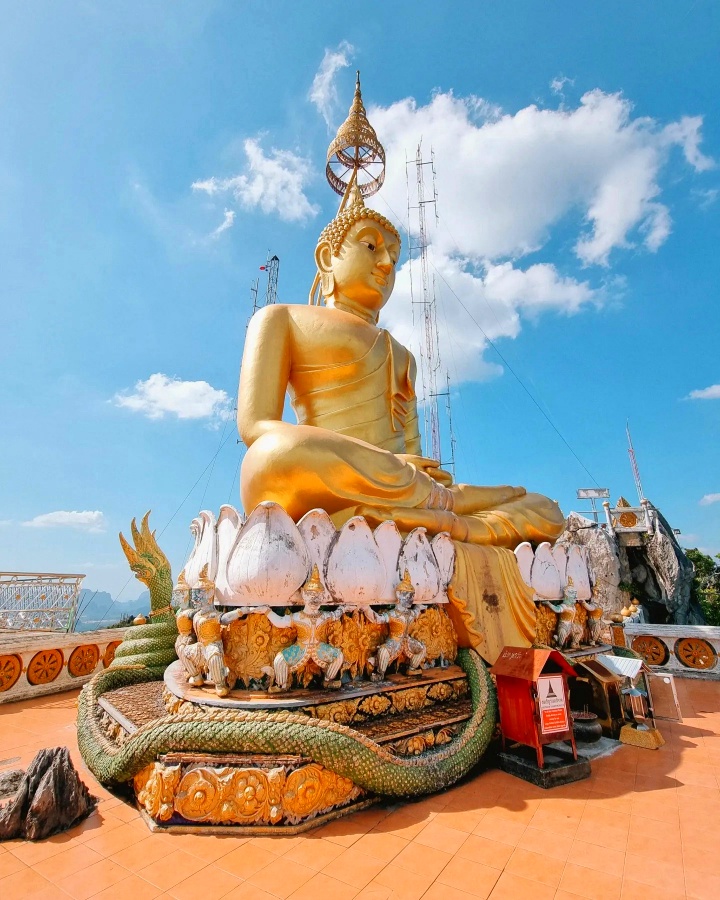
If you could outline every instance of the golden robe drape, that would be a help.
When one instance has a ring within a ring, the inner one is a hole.
[[[459,645],[473,648],[492,666],[504,646],[530,647],[535,639],[535,607],[532,590],[523,582],[514,553],[504,548],[476,545],[455,541],[456,555],[455,573],[450,586],[448,612],[456,629]]]

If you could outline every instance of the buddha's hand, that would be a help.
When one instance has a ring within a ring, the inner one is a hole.
[[[431,478],[446,487],[452,486],[453,481],[452,475],[445,470],[441,469],[439,461],[429,458],[412,454],[397,454],[397,456],[418,470],[423,472]]]

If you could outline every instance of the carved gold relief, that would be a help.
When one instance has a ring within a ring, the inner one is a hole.
[[[387,637],[387,625],[372,623],[361,611],[356,610],[350,615],[346,615],[336,622],[331,623],[328,627],[328,640],[330,644],[341,649],[343,653],[343,670],[348,671],[353,679],[359,674],[366,673],[368,660]]]
[[[284,767],[279,766],[271,769],[199,766],[189,768],[181,775],[181,765],[166,766],[162,763],[154,763],[142,770],[133,780],[138,801],[155,821],[167,821],[176,813],[187,821],[220,825],[259,825],[276,824],[282,821],[293,824],[354,800],[363,793],[353,782],[315,763],[304,765],[288,773]]]
[[[309,764],[292,772],[287,778],[283,800],[287,819],[292,823],[298,822],[322,811],[346,803],[360,795],[361,791],[348,779],[334,773],[317,764]]]
[[[264,614],[254,613],[234,621],[223,629],[222,636],[225,661],[231,672],[247,688],[252,680],[261,680],[266,673],[262,670],[272,665],[272,661],[279,651],[291,645],[296,640],[296,633],[294,628],[281,629],[274,626]]]
[[[357,721],[361,722],[382,716],[419,711],[434,704],[464,698],[468,692],[467,682],[463,677],[449,682],[437,682],[429,685],[422,685],[392,692],[382,692],[363,697],[344,700],[313,706],[304,707],[303,712],[309,716],[348,725]]]
[[[537,645],[552,646],[553,636],[556,630],[557,615],[547,606],[543,602],[536,604],[536,639],[535,641]]]
[[[379,716],[385,714],[390,708],[392,704],[390,698],[384,694],[374,694],[362,700],[358,707],[363,714],[373,717]]]
[[[222,637],[225,662],[234,677],[247,688],[252,681],[260,681],[265,677],[277,653],[294,643],[297,637],[295,628],[280,629],[273,625],[265,615],[253,613],[238,619],[223,628]],[[358,609],[328,625],[327,642],[341,649],[343,654],[343,668],[352,678],[371,674],[367,663],[388,636],[388,625],[374,623]],[[443,609],[434,607],[421,613],[411,630],[412,636],[424,643],[428,650],[428,659],[438,659],[442,656],[447,662],[453,662],[457,654],[457,640],[451,620]],[[306,666],[295,674],[298,685],[307,687],[314,676],[323,674],[310,659]]]
[[[457,639],[453,625],[447,613],[441,607],[431,607],[422,612],[410,629],[411,636],[424,644],[427,650],[427,660],[437,660],[442,656],[447,662],[454,662],[457,655]]]
[[[427,695],[429,699],[438,702],[446,701],[452,698],[455,692],[450,684],[446,682],[440,682],[433,685],[428,689]]]
[[[312,717],[335,722],[339,724],[348,724],[352,722],[356,715],[360,702],[360,698],[355,698],[307,708],[303,710]]]
[[[390,696],[394,712],[416,711],[423,708],[427,702],[427,688],[420,687],[393,692]]]
[[[172,817],[174,810],[174,797],[180,780],[181,772],[179,765],[169,766],[156,762],[146,767],[134,777],[134,787],[138,801],[155,821],[167,821]]]
[[[187,771],[180,782],[175,801],[175,811],[189,821],[204,821],[216,824],[233,823],[246,824],[262,822],[276,823],[282,816],[282,789],[285,778],[284,769],[278,768],[269,770],[226,767],[221,768],[199,767]]]
[[[446,726],[441,728],[436,732],[432,729],[404,738],[394,741],[386,745],[390,751],[400,756],[417,756],[437,746],[445,745],[451,741],[459,731],[460,726]]]

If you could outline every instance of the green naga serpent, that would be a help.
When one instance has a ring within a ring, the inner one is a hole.
[[[162,678],[166,667],[177,658],[174,646],[178,634],[174,612],[171,603],[173,586],[170,563],[158,545],[153,532],[149,529],[150,510],[143,517],[139,531],[133,518],[131,526],[134,549],[127,541],[121,532],[119,536],[121,545],[135,576],[150,589],[150,624],[133,626],[125,632],[122,643],[116,650],[113,666],[141,665],[149,669],[155,678]]]
[[[151,617],[160,621],[128,629],[111,667],[94,678],[81,693],[78,712],[78,743],[85,762],[103,784],[127,782],[160,755],[169,752],[298,754],[307,757],[373,793],[390,796],[412,796],[438,791],[458,780],[480,761],[492,736],[496,720],[497,706],[494,688],[484,663],[473,650],[460,649],[457,661],[467,676],[474,711],[461,734],[448,744],[413,758],[398,756],[351,727],[286,711],[215,709],[202,707],[165,716],[141,727],[120,744],[108,737],[100,724],[103,711],[98,702],[102,693],[130,685],[161,679],[167,665],[176,658],[173,645],[177,632],[171,606],[172,583],[169,564],[150,532],[145,515],[139,533],[133,520],[132,532],[135,550],[121,537],[122,546],[137,577],[149,585],[151,596]]]

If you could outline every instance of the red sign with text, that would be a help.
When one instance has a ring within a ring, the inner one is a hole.
[[[539,676],[537,681],[541,726],[541,731],[545,733],[564,732],[569,730],[564,678],[560,675]]]

